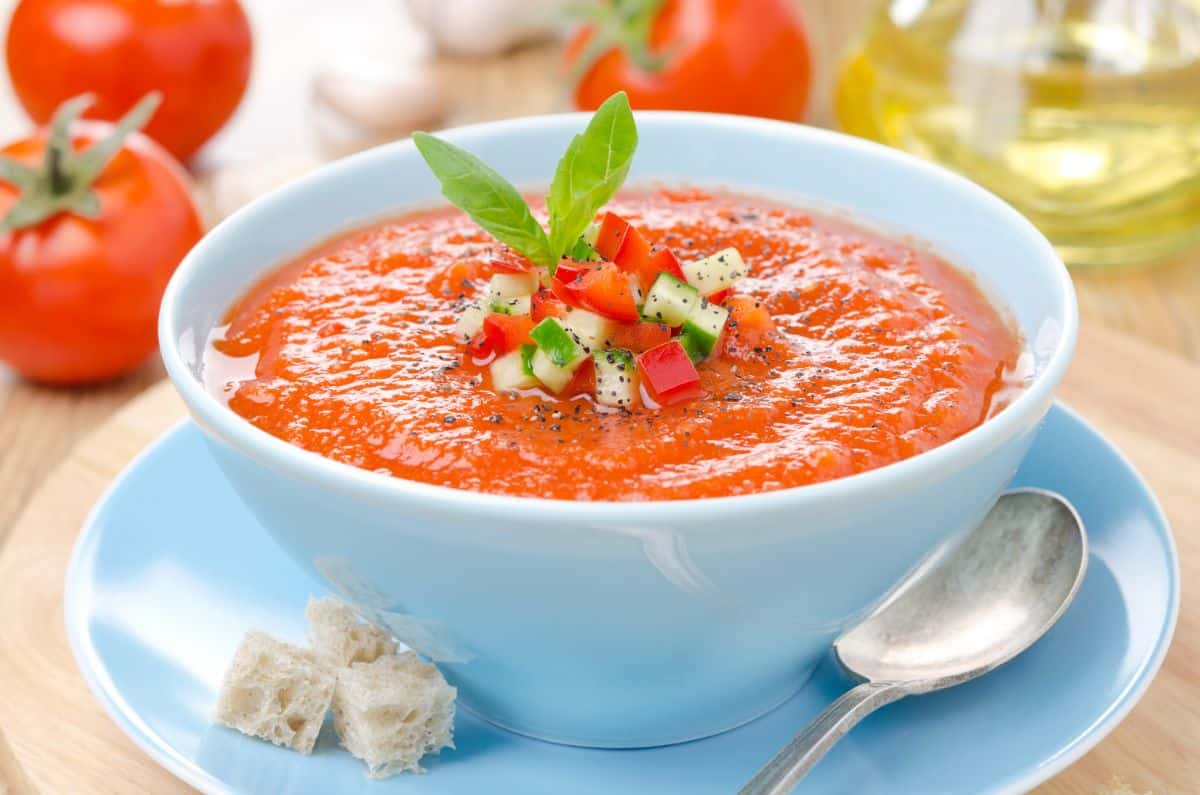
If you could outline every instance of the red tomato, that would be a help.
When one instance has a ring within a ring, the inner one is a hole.
[[[611,347],[625,349],[635,353],[639,353],[669,341],[672,336],[672,328],[659,323],[641,322],[632,324],[620,324],[615,327],[608,340]]]
[[[65,209],[23,228],[0,233],[0,358],[25,376],[38,381],[65,384],[99,381],[130,371],[155,350],[158,307],[166,284],[181,259],[203,234],[200,218],[191,198],[186,175],[170,155],[145,136],[133,132],[91,185],[98,199],[99,215],[90,219]],[[48,135],[44,131],[3,148],[0,155],[37,170],[44,161]],[[75,151],[113,133],[111,124],[85,121],[72,126],[71,145]],[[0,182],[0,215],[7,215],[24,193],[6,182]]]
[[[22,105],[36,122],[44,124],[63,101],[88,91],[98,99],[89,116],[114,121],[150,91],[161,91],[165,102],[144,131],[180,159],[186,159],[225,124],[241,100],[249,79],[252,47],[250,26],[238,0],[20,0],[13,14],[7,36],[7,62],[14,89]]]
[[[495,353],[493,339],[481,330],[469,341],[466,347],[467,352],[478,362],[485,362],[491,359]]]
[[[673,340],[642,353],[637,359],[638,369],[651,396],[661,405],[671,405],[700,396],[702,392],[699,374],[690,358],[680,343]]]
[[[628,222],[614,213],[606,212],[601,222],[594,247],[604,259],[612,261],[621,246],[629,226]]]
[[[767,309],[760,300],[751,296],[734,296],[727,301],[730,315],[720,343],[723,354],[736,359],[749,359],[753,354],[753,349],[763,343],[775,330],[775,325]]]
[[[737,328],[742,335],[755,334],[762,338],[774,331],[775,327],[769,312],[760,300],[752,296],[736,296],[729,300],[730,322],[731,327]]]
[[[531,262],[526,258],[510,250],[506,250],[492,259],[491,264],[494,272],[499,273],[519,274],[529,272],[533,266]]]
[[[657,3],[647,1],[610,4],[607,21],[583,26],[567,49],[567,59],[582,76],[575,88],[575,104],[582,109],[595,109],[617,90],[626,90],[633,108],[706,111],[768,117],[794,121],[803,117],[810,89],[810,59],[807,35],[791,0],[667,0],[656,13]],[[622,44],[606,50],[590,64],[578,62],[601,27]],[[655,12],[646,41],[631,40],[628,31],[638,29],[637,16]]]
[[[575,371],[570,382],[563,393],[568,395],[583,394],[595,394],[595,373],[593,360],[589,356]]]
[[[532,340],[528,334],[534,325],[533,319],[527,315],[515,315],[491,314],[485,318],[482,329],[482,334],[490,341],[492,350],[499,355],[505,354],[524,344],[531,344]]]

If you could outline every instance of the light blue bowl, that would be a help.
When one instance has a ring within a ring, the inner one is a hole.
[[[167,370],[209,443],[212,454],[246,504],[289,555],[388,625],[407,643],[440,662],[468,707],[501,726],[544,739],[589,746],[634,747],[673,743],[718,733],[759,716],[800,689],[836,634],[871,608],[934,547],[977,522],[1013,476],[1069,362],[1078,316],[1069,276],[1047,241],[1013,209],[970,182],[904,154],[837,134],[779,122],[685,113],[643,113],[638,118],[641,140],[632,180],[709,184],[851,212],[855,218],[921,238],[968,271],[1012,314],[1029,344],[1036,374],[1026,391],[1001,413],[953,442],[899,463],[841,480],[752,496],[631,504],[538,500],[459,491],[370,473],[300,450],[256,428],[207,393],[200,380],[205,336],[249,285],[280,262],[349,227],[438,200],[438,187],[410,142],[396,143],[332,164],[253,203],[218,226],[186,257],[167,290],[159,331]],[[518,184],[545,185],[566,142],[587,123],[580,114],[491,123],[448,132],[445,137],[474,151]]]

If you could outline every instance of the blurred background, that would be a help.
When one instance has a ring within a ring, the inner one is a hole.
[[[628,89],[635,108],[686,107],[782,117],[868,136],[953,167],[1002,195],[1039,224],[1073,267],[1085,323],[1118,329],[1194,361],[1200,361],[1200,0],[623,0],[594,4],[549,0],[117,0],[0,0],[7,36],[6,78],[0,87],[0,137],[9,142],[29,137],[61,101],[89,89],[101,95],[93,111],[114,120],[153,87],[167,95],[145,129],[181,159],[195,183],[191,199],[206,227],[266,190],[332,159],[422,129],[591,106],[619,87]],[[156,359],[142,351],[133,364],[104,372],[24,379],[0,363],[0,473],[15,498],[0,502],[0,529],[10,523],[25,494],[80,434],[163,374]],[[0,335],[20,310],[0,302]],[[112,51],[111,41],[143,37],[138,50]],[[158,80],[160,62],[185,73]],[[38,385],[46,381],[99,383],[68,388]],[[0,360],[15,363],[0,340]]]

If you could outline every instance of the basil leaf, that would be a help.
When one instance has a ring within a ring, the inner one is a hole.
[[[469,152],[426,133],[416,132],[412,137],[423,158],[439,181],[445,198],[468,214],[473,221],[499,241],[507,245],[537,264],[554,270],[561,253],[553,251],[545,232],[518,191],[498,173]]]
[[[618,92],[605,101],[595,113],[584,132],[575,136],[558,165],[547,201],[550,219],[550,248],[557,256],[570,251],[579,237],[593,220],[598,211],[612,198],[627,176],[638,142],[636,125],[625,92]]]

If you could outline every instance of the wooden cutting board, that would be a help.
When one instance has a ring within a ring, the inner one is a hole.
[[[12,751],[0,753],[0,767],[13,793],[175,793],[189,790],[136,748],[105,715],[87,689],[69,651],[62,617],[64,572],[78,528],[104,489],[131,459],[185,413],[170,384],[152,387],[84,441],[42,487],[12,531],[0,558],[0,727]],[[1037,791],[1042,795],[1142,795],[1183,795],[1200,790],[1200,593],[1194,586],[1200,579],[1200,368],[1105,330],[1084,329],[1078,355],[1061,394],[1128,454],[1156,491],[1175,529],[1186,584],[1176,638],[1163,668],[1141,703],[1115,732],[1087,756]]]

